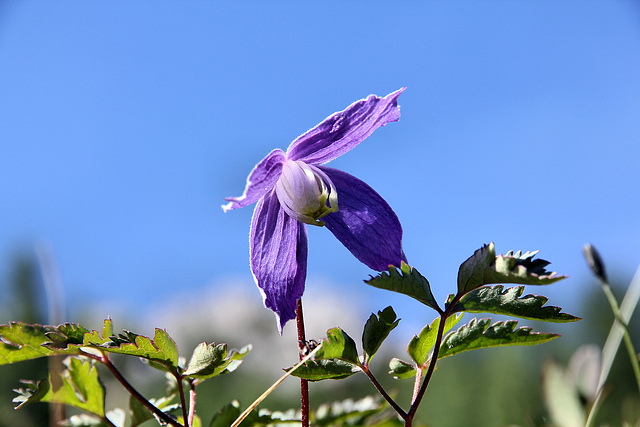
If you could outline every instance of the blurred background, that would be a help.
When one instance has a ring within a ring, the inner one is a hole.
[[[233,376],[203,385],[204,392],[252,400],[280,375],[279,367],[265,372],[263,361],[270,357],[287,367],[296,356],[293,323],[279,338],[272,313],[264,308],[248,267],[248,236],[252,207],[222,214],[223,197],[241,195],[250,169],[273,148],[281,148],[331,114],[372,93],[382,96],[403,86],[400,121],[381,128],[358,147],[330,164],[362,179],[378,191],[396,211],[404,227],[404,248],[410,264],[427,276],[439,301],[454,291],[458,266],[484,243],[495,242],[497,251],[541,249],[540,257],[552,261],[551,269],[571,277],[550,287],[526,289],[550,297],[550,303],[585,319],[577,324],[532,326],[565,335],[552,343],[532,349],[489,350],[443,362],[422,410],[422,421],[438,425],[464,425],[467,411],[477,425],[537,425],[545,419],[536,381],[543,360],[551,355],[564,363],[581,343],[603,344],[612,319],[582,257],[581,246],[589,241],[597,247],[622,295],[640,261],[640,6],[635,1],[496,2],[204,2],[49,2],[1,0],[0,13],[0,321],[77,322],[98,330],[109,315],[117,328],[152,334],[154,327],[166,328],[187,356],[199,341],[227,342],[234,348],[251,342],[255,349],[241,368],[252,387],[236,383]],[[320,338],[326,329],[339,325],[356,338],[369,315],[391,304],[402,321],[384,350],[403,358],[405,344],[436,315],[417,302],[363,284],[373,272],[357,261],[326,229],[309,229],[310,250],[305,308],[309,336]],[[16,417],[39,417],[37,406],[11,411],[11,390],[26,373],[0,368],[0,425]],[[336,398],[374,393],[363,377],[312,386],[318,402],[326,389]],[[628,363],[621,358],[616,391],[602,415],[619,414],[630,392]],[[275,409],[297,405],[295,381],[264,404]],[[450,418],[452,407],[473,401],[460,420]],[[409,396],[411,385],[389,380],[388,385]],[[211,413],[226,402],[213,398],[201,411]],[[37,364],[27,369],[29,378],[38,379]],[[384,356],[378,360],[381,377],[386,369]],[[510,388],[499,385],[506,377],[514,381]]]

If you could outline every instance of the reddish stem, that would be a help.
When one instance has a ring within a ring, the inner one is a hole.
[[[297,301],[296,318],[298,337],[299,353],[300,361],[303,357],[303,351],[305,348],[306,339],[304,325],[303,312],[301,299]],[[301,379],[301,411],[302,415],[301,419],[302,427],[309,427],[309,402],[308,381],[304,379]]]

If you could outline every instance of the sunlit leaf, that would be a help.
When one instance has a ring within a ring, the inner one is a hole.
[[[20,395],[12,400],[20,407],[25,403],[40,402],[50,402],[71,405],[101,417],[105,417],[104,406],[104,400],[105,390],[99,378],[95,363],[86,358],[68,357],[64,362],[66,368],[61,373],[51,372],[49,378],[36,383],[25,381],[25,389],[14,390]]]
[[[51,326],[31,325],[20,322],[12,322],[8,325],[0,325],[0,365],[13,363],[56,354],[55,350],[50,349],[42,346],[43,343],[51,341],[45,334],[55,331],[55,327]]]
[[[523,297],[524,285],[505,289],[501,284],[493,287],[481,287],[465,294],[453,308],[451,312],[484,312],[550,322],[563,323],[576,321],[581,319],[561,311],[561,307],[545,306],[549,298],[530,294]],[[449,295],[448,304],[452,299],[454,295]]]
[[[234,350],[228,351],[227,346],[225,343],[217,344],[213,343],[209,344],[203,342],[197,346],[192,355],[186,370],[183,375],[195,378],[203,379],[231,372],[237,368],[241,363],[243,357],[246,356],[251,349],[250,344],[238,351]]]
[[[357,366],[339,359],[323,359],[319,360],[310,360],[301,366],[290,375],[305,379],[312,381],[318,381],[328,379],[344,379],[361,370]],[[291,369],[290,367],[285,370]]]
[[[438,330],[440,323],[440,317],[437,317],[430,325],[426,325],[418,335],[413,337],[409,343],[407,348],[407,352],[420,368],[428,361],[430,353],[436,342]],[[456,315],[449,316],[445,322],[443,334],[448,331],[459,322],[462,317],[462,314],[454,314]]]
[[[544,268],[550,264],[548,261],[534,258],[538,251],[533,252],[511,251],[504,255],[495,255],[495,245],[491,243],[477,250],[474,254],[461,265],[458,274],[458,293],[463,294],[479,287],[492,284],[509,283],[529,285],[544,285],[553,283],[566,277],[557,275],[557,273],[548,271]]]
[[[316,353],[315,358],[318,359],[338,359],[355,364],[359,363],[356,345],[353,339],[345,332],[337,327],[327,331],[327,338],[323,340],[321,349]]]
[[[393,358],[389,363],[389,367],[390,369],[389,373],[396,379],[406,379],[414,377],[417,373],[417,369],[415,365],[406,362],[402,360],[397,358]]]
[[[140,357],[152,362],[151,366],[165,371],[178,372],[178,355],[175,343],[163,329],[156,329],[153,340],[145,336],[139,335],[129,331],[124,331],[116,337],[112,336],[111,341],[99,346],[100,349],[108,352]]]
[[[389,334],[398,324],[400,320],[396,318],[396,315],[391,305],[382,311],[378,311],[377,316],[372,314],[366,323],[364,327],[362,339],[365,359],[365,365],[368,365],[373,357]]]
[[[441,345],[438,358],[442,358],[466,351],[482,348],[521,345],[533,345],[547,342],[558,337],[558,334],[532,332],[532,329],[528,327],[523,327],[516,329],[517,321],[510,320],[503,322],[497,322],[490,326],[491,319],[477,319],[473,318],[468,324],[461,327],[456,331],[449,334],[445,337]]]
[[[364,282],[378,288],[400,293],[407,295],[440,312],[441,311],[431,291],[428,280],[415,269],[403,262],[402,261],[400,270],[393,266],[389,266],[389,273],[382,272],[368,280]]]

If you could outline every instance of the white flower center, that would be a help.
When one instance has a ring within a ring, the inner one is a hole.
[[[276,184],[276,193],[282,207],[289,216],[301,222],[313,225],[324,226],[324,222],[319,220],[330,213],[338,211],[337,193],[334,185],[327,175],[318,168],[300,161],[287,160],[283,165],[282,174]]]

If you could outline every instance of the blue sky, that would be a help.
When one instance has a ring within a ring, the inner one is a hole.
[[[372,93],[383,95],[405,86],[409,88],[400,96],[401,120],[380,129],[354,150],[331,163],[369,183],[393,206],[405,229],[404,246],[409,262],[429,278],[439,301],[454,289],[458,265],[483,244],[494,240],[498,251],[539,249],[555,270],[572,277],[550,288],[528,290],[552,296],[551,303],[576,310],[588,276],[580,249],[585,242],[595,243],[612,270],[629,280],[640,260],[640,7],[632,1],[489,2],[172,2],[66,2],[4,1],[0,8],[0,274],[6,278],[12,254],[44,239],[53,245],[71,311],[70,321],[81,300],[101,302],[106,318],[122,300],[150,309],[179,295],[196,298],[200,291],[239,278],[254,288],[248,265],[248,232],[252,207],[222,214],[223,197],[241,195],[250,168],[273,148],[286,148],[291,140],[334,112]],[[347,287],[376,311],[392,303],[402,318],[430,321],[420,305],[361,283],[372,272],[355,260],[325,229],[310,229],[309,287],[317,281],[334,283],[333,291]],[[262,310],[256,289],[256,306],[243,308]]]

